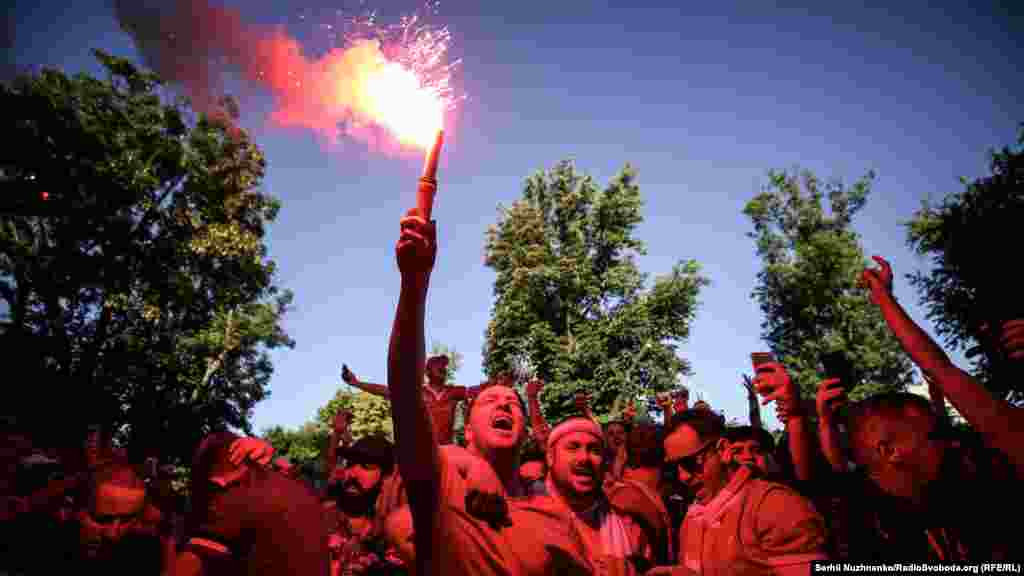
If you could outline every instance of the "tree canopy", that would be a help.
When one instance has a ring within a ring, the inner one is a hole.
[[[635,172],[628,164],[601,190],[590,176],[578,172],[573,162],[564,160],[547,172],[540,171],[527,179],[521,198],[508,207],[500,207],[498,221],[487,230],[485,264],[496,272],[494,291],[495,299],[484,345],[484,368],[490,376],[505,373],[539,377],[548,382],[541,397],[547,419],[556,421],[572,412],[575,391],[589,391],[593,412],[603,419],[625,399],[671,389],[681,374],[690,372],[688,363],[677,355],[677,347],[689,337],[700,289],[708,283],[695,260],[681,260],[667,273],[652,280],[638,269],[635,259],[645,251],[644,243],[634,236],[641,219],[642,200]]]
[[[1001,361],[980,335],[980,326],[1024,317],[1017,283],[1008,278],[996,255],[1011,237],[1011,231],[1024,222],[1024,123],[1019,128],[1016,147],[1007,146],[990,152],[990,174],[973,180],[961,179],[964,191],[947,195],[939,202],[925,200],[906,225],[908,245],[918,254],[930,258],[930,270],[913,272],[907,275],[936,330],[947,346],[968,352],[974,358],[973,371],[998,396],[1019,404],[1024,403],[1024,383],[1018,378],[997,377],[995,368]]]
[[[763,312],[762,339],[799,384],[803,393],[812,397],[818,384],[824,377],[819,367],[820,358],[826,352],[843,351],[853,366],[858,383],[851,396],[858,398],[882,391],[903,389],[912,382],[912,365],[864,289],[858,287],[859,276],[868,264],[860,245],[859,235],[853,228],[853,220],[866,204],[875,176],[871,171],[848,188],[838,181],[823,183],[810,171],[773,171],[769,171],[769,184],[746,204],[743,212],[751,221],[754,230],[747,235],[754,240],[762,265],[753,294]]]
[[[47,69],[0,86],[0,114],[10,146],[0,164],[3,203],[0,215],[0,297],[6,306],[5,348],[10,364],[23,368],[23,378],[8,407],[53,424],[55,402],[64,428],[88,421],[110,423],[119,435],[174,457],[187,457],[201,435],[230,426],[248,431],[252,407],[269,394],[268,385],[273,368],[267,349],[294,345],[280,324],[293,296],[275,283],[275,263],[269,259],[264,237],[281,204],[260,188],[267,162],[245,132],[227,122],[193,114],[185,101],[171,97],[154,74],[98,50],[95,54],[109,76],[104,79]],[[226,99],[224,109],[237,115],[236,105]]]

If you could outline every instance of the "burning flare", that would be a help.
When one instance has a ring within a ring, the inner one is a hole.
[[[115,0],[115,9],[122,28],[131,33],[146,62],[165,80],[182,86],[197,111],[217,115],[224,73],[236,69],[242,78],[270,91],[276,104],[269,118],[276,126],[310,128],[334,143],[341,134],[381,144],[396,143],[401,147],[430,148],[443,124],[444,114],[455,106],[449,82],[456,63],[445,64],[450,35],[447,30],[421,24],[416,17],[404,17],[396,27],[377,26],[373,15],[353,21],[342,45],[317,58],[307,57],[299,43],[280,27],[269,27],[243,23],[238,10],[212,6],[205,0],[174,0],[162,2]],[[385,142],[378,141],[382,130],[386,135]]]

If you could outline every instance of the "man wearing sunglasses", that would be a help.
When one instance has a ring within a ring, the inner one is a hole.
[[[755,470],[731,458],[722,420],[713,411],[689,410],[673,416],[664,441],[666,458],[675,470],[678,480],[686,486],[694,500],[680,529],[679,566],[655,569],[647,574],[680,576],[692,573],[710,576],[738,573],[757,575],[793,576],[810,574],[812,561],[826,559],[825,551],[826,538],[824,521],[805,498],[785,486],[758,478]]]

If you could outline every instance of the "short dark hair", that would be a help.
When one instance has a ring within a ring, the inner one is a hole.
[[[762,428],[755,428],[748,425],[727,428],[724,434],[725,439],[731,442],[749,441],[750,440],[757,441],[763,451],[767,453],[774,453],[775,449],[775,443],[774,439],[770,433]]]
[[[907,392],[886,392],[884,393],[876,394],[858,402],[851,404],[848,411],[848,426],[850,437],[855,436],[863,427],[864,423],[869,417],[880,416],[890,416],[898,418],[906,415],[908,410],[916,410],[928,416],[930,421],[930,433],[937,428],[939,420],[927,398],[919,395]]]
[[[718,439],[722,437],[725,431],[724,422],[719,415],[708,410],[691,408],[685,411],[674,414],[665,434],[666,438],[674,433],[680,428],[685,425],[694,429],[701,441]]]
[[[138,469],[131,464],[121,461],[115,461],[102,465],[87,476],[86,489],[82,495],[86,500],[82,503],[88,506],[93,504],[97,489],[102,485],[111,485],[123,488],[146,490],[146,485]]]
[[[480,390],[475,394],[469,394],[466,400],[465,419],[467,422],[469,420],[473,407],[478,396],[486,390],[495,386],[504,386],[510,389],[515,393],[520,405],[524,417],[528,415],[528,411],[526,403],[517,389],[513,386],[511,382],[507,384],[501,380],[491,380],[482,384]]]
[[[607,432],[610,427],[614,425],[622,426],[624,430],[627,434],[631,432],[632,428],[632,424],[626,420],[620,419],[615,419],[617,420],[612,420],[605,423],[602,428],[604,432]]]

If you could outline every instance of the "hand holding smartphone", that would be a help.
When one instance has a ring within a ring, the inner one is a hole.
[[[856,384],[854,371],[851,363],[843,351],[834,351],[823,354],[820,359],[826,379],[839,379],[839,386],[848,390],[853,388]]]

